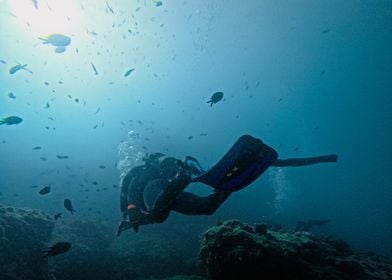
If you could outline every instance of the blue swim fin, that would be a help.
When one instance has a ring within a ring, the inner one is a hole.
[[[235,143],[219,162],[212,167],[212,168],[202,175],[193,179],[192,182],[200,182],[217,189],[231,191],[237,191],[249,185],[255,180],[277,159],[278,155],[276,151],[272,148],[263,143],[260,139],[247,135],[242,135]]]

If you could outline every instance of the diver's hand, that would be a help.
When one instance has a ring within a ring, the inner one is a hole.
[[[132,222],[123,220],[120,224],[117,231],[117,236],[120,236],[122,232],[123,231],[128,229],[133,228],[135,232],[138,232],[139,227],[139,223],[136,221]]]
[[[120,236],[122,231],[123,231],[131,227],[131,223],[128,221],[121,221],[120,225],[118,226],[117,235],[118,236]]]

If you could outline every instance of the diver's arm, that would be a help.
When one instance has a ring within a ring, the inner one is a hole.
[[[276,159],[271,165],[271,166],[278,167],[291,167],[304,166],[311,165],[319,163],[336,162],[338,157],[335,153],[330,155],[326,155],[314,157],[302,158],[298,158],[280,159]]]
[[[121,187],[120,204],[120,208],[121,212],[125,213],[127,212],[128,200],[128,195],[130,183],[132,181],[133,177],[133,172],[129,172],[123,179],[121,183]]]

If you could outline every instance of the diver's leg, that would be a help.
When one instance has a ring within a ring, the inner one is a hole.
[[[173,210],[182,214],[189,215],[210,215],[214,213],[226,199],[230,196],[231,192],[220,190],[215,190],[213,193],[206,197],[201,197],[189,192],[183,192],[178,195],[172,209]]]
[[[304,166],[311,165],[319,163],[336,162],[337,162],[338,155],[332,154],[330,155],[326,155],[314,157],[302,158],[297,158],[281,159],[277,159],[273,162],[271,166],[278,167],[289,167]]]

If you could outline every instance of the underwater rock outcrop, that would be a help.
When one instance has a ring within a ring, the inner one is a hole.
[[[72,248],[65,254],[50,258],[49,263],[49,271],[50,279],[62,280],[69,279],[111,279],[111,275],[113,274],[112,267],[113,256],[108,253],[108,249],[115,235],[113,229],[101,221],[96,221],[89,219],[73,218],[69,220],[65,219],[58,221],[52,235],[51,242],[66,241],[72,243]]]
[[[0,279],[33,280],[37,279],[42,280],[47,279],[47,259],[43,257],[41,250],[47,247],[47,243],[51,236],[54,225],[52,218],[40,210],[7,206],[0,204]]]
[[[220,225],[211,228],[204,233],[202,240],[200,254],[201,261],[206,265],[210,279],[244,279],[245,275],[256,275],[255,279],[262,279],[319,280],[323,279],[338,280],[355,279],[359,280],[392,279],[392,264],[387,258],[371,254],[358,254],[353,252],[345,241],[317,237],[307,232],[287,232],[268,229],[266,225],[259,225],[251,226],[236,220],[229,220]]]

